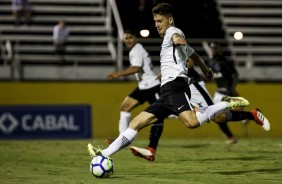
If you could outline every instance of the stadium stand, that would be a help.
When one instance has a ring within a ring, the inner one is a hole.
[[[89,79],[94,80],[101,80],[106,73],[118,67],[117,59],[119,55],[117,46],[118,38],[117,28],[112,15],[111,7],[107,6],[111,0],[28,0],[32,3],[33,13],[33,20],[31,25],[25,25],[15,26],[11,10],[11,0],[0,0],[0,45],[12,46],[14,57],[14,65],[18,67],[21,73],[19,79],[50,79],[46,76],[54,75],[53,79],[65,80],[69,77],[60,77],[64,71],[59,71],[64,69],[59,63],[58,57],[54,53],[52,42],[52,28],[61,18],[65,19],[71,32],[66,50],[66,62],[64,66],[74,66],[78,75],[72,76],[71,80]],[[163,0],[174,5],[178,11],[176,12],[177,20],[176,25],[183,30],[191,46],[207,61],[208,57],[202,46],[203,41],[211,42],[216,40],[223,44],[225,54],[230,56],[237,62],[240,75],[242,80],[282,80],[280,69],[282,62],[282,2],[278,0],[263,1],[259,0],[200,0],[191,2],[180,0]],[[153,60],[154,65],[158,67],[159,63],[159,52],[161,41],[155,29],[151,15],[152,1],[146,1],[146,11],[138,14],[136,1],[130,0],[115,0],[117,5],[124,29],[130,28],[141,29],[145,28],[151,31],[149,38],[139,39],[149,52]],[[128,51],[124,46],[121,66],[129,66]],[[232,37],[235,31],[242,31],[245,37],[241,40],[236,40]],[[0,79],[4,72],[0,66]],[[43,77],[42,68],[45,67]],[[84,79],[83,75],[88,75]]]
[[[71,65],[75,64],[80,65],[75,69],[81,69],[83,65],[90,65],[96,68],[104,66],[98,70],[101,72],[111,70],[115,67],[117,54],[114,52],[118,49],[115,46],[117,39],[117,30],[112,28],[116,25],[110,21],[112,15],[109,11],[106,0],[28,0],[32,3],[33,15],[33,20],[30,26],[25,25],[15,26],[11,12],[11,0],[0,0],[1,28],[2,34],[1,38],[5,43],[8,39],[12,43],[14,54],[15,65],[19,66],[20,75],[19,79],[27,79],[50,78],[49,75],[57,75],[62,68],[61,66],[55,68],[53,67],[60,64],[58,58],[54,53],[54,49],[52,43],[52,29],[59,19],[64,18],[66,21],[71,32],[66,50],[66,65]],[[214,1],[205,0],[201,0],[188,6],[189,10],[185,21],[179,22],[180,26],[185,26],[184,30],[192,45],[198,52],[205,54],[201,46],[201,42],[212,35],[217,35],[213,37],[222,39],[224,35],[221,26],[211,26],[211,22],[216,25],[220,24],[216,10]],[[124,28],[132,28],[132,25],[146,25],[157,38],[143,39],[140,41],[149,49],[156,66],[159,64],[159,48],[161,40],[157,34],[154,26],[150,11],[151,11],[152,5],[148,7],[145,17],[138,15],[134,9],[134,3],[130,0],[116,0],[119,10]],[[198,29],[192,29],[186,26],[187,21],[192,21],[193,24],[196,23],[195,17],[199,17],[201,22],[197,25]],[[123,56],[124,62],[121,64],[124,66],[128,65],[128,50],[124,49]],[[175,5],[184,10],[186,5],[182,6],[176,4],[183,2],[179,0],[172,1]],[[143,23],[138,24],[131,24],[131,18],[135,18]],[[91,72],[98,74],[97,78],[89,77],[93,80],[101,78],[101,73],[97,72]],[[200,39],[191,40],[200,36]],[[80,72],[82,76],[86,72]],[[202,11],[193,11],[199,9]],[[51,79],[57,79],[55,76]],[[59,76],[58,79],[64,79]],[[197,12],[197,16],[193,15]],[[131,8],[125,11],[130,6]],[[214,20],[218,21],[215,24]],[[44,74],[41,70],[44,69]]]
[[[12,43],[14,52],[21,65],[34,64],[59,64],[58,58],[54,53],[54,49],[52,43],[52,32],[54,25],[56,25],[59,19],[65,19],[71,32],[66,49],[66,64],[72,64],[75,62],[82,64],[92,63],[101,64],[112,64],[115,59],[115,54],[111,48],[111,44],[113,44],[112,31],[112,26],[108,23],[106,4],[106,0],[29,0],[32,5],[32,11],[33,17],[31,25],[23,25],[15,26],[11,11],[11,0],[0,0],[0,7],[1,38],[4,43],[7,39]]]
[[[265,66],[282,65],[282,0],[270,0],[266,1],[260,0],[217,0],[221,19],[225,30],[226,30],[226,36],[230,44],[230,48],[233,56],[239,64],[247,63],[253,66]],[[241,31],[245,37],[241,40],[235,40],[232,35],[237,31]]]

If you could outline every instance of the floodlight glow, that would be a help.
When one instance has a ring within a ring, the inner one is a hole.
[[[243,37],[243,33],[241,32],[235,32],[234,34],[234,38],[237,40],[241,40]]]
[[[148,37],[150,33],[149,30],[141,30],[140,33],[141,36],[144,37]]]

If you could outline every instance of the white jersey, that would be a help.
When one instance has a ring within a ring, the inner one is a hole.
[[[157,78],[157,76],[153,70],[153,67],[151,59],[148,53],[140,43],[136,43],[134,47],[133,46],[129,53],[129,60],[132,66],[142,67],[140,72],[135,74],[136,78],[138,82],[138,87],[141,89],[148,89],[160,84],[160,82]]]
[[[168,82],[173,81],[175,78],[180,77],[188,78],[187,75],[188,75],[187,62],[188,58],[193,54],[194,50],[188,45],[184,45],[175,47],[172,40],[172,36],[177,33],[181,35],[184,39],[186,37],[185,36],[183,32],[179,29],[175,27],[171,27],[166,30],[166,32],[161,46],[162,48],[160,53],[161,73],[161,85],[163,85]]]
[[[53,41],[55,41],[55,42],[60,44],[65,42],[70,33],[69,29],[67,27],[61,28],[58,23],[55,27],[54,25],[53,32]]]

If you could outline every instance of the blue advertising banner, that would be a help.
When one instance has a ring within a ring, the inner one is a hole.
[[[91,138],[91,109],[89,105],[18,105],[12,106],[0,106],[0,139],[3,138]]]

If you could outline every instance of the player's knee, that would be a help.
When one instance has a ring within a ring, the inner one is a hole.
[[[200,125],[199,121],[193,121],[189,120],[191,121],[184,121],[185,126],[188,128],[193,129],[199,127]]]
[[[122,104],[120,107],[120,111],[126,112],[130,112],[132,108],[132,107],[126,104]]]
[[[220,114],[216,116],[215,116],[213,120],[217,123],[225,122],[226,116],[225,118],[225,113],[222,113]]]
[[[134,109],[138,104],[136,104],[127,102],[123,102],[120,107],[120,110],[126,112],[131,112],[133,108]]]
[[[138,131],[151,124],[157,120],[158,119],[154,118],[156,117],[148,114],[150,113],[142,112],[138,115],[130,122],[129,127],[130,128],[135,130]]]
[[[139,123],[133,120],[129,123],[129,127],[128,128],[138,131],[139,131],[140,127],[139,128]]]

